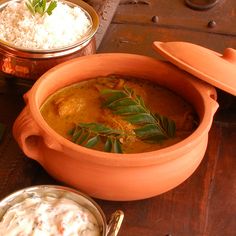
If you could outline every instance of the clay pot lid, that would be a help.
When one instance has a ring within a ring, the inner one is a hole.
[[[216,52],[200,46],[186,42],[154,42],[154,47],[157,52],[169,61],[178,67],[184,70],[210,84],[227,92],[236,96],[236,50],[230,48],[226,48],[223,55]]]

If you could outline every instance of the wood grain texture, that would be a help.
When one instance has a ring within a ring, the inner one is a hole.
[[[100,19],[99,26],[98,30],[95,36],[96,40],[96,44],[97,48],[98,48],[107,30],[114,15],[119,4],[119,0],[102,0],[104,1],[96,0],[86,0],[86,2],[92,6],[98,14]]]
[[[154,25],[127,24],[120,24],[112,23],[109,28],[107,32],[106,36],[103,40],[98,50],[99,53],[106,52],[121,52],[139,54],[155,57],[159,59],[163,59],[153,50],[152,45],[153,41],[161,41],[165,42],[170,41],[181,41],[190,42],[216,51],[223,54],[224,49],[228,47],[236,48],[236,37],[229,37],[226,35],[213,34],[209,34],[205,32],[200,32],[185,30],[177,28],[173,29],[173,28],[158,27]]]
[[[172,28],[176,28],[187,29],[191,31],[204,31],[209,33],[209,34],[213,33],[226,34],[232,36],[236,36],[236,29],[234,23],[236,20],[236,1],[230,0],[220,0],[219,3],[212,8],[208,10],[204,11],[200,11],[194,10],[186,6],[183,0],[121,0],[120,5],[115,16],[114,21],[115,23],[142,24],[148,24],[150,25],[155,24],[159,27]],[[216,26],[212,28],[208,28],[208,22],[213,19],[216,23]],[[152,20],[152,16],[158,16],[158,22],[153,24]]]
[[[219,156],[215,173],[214,182],[212,188],[212,192],[209,201],[209,213],[208,218],[209,222],[206,231],[207,235],[221,235],[219,234],[230,236],[236,236],[236,170],[236,152],[235,150],[236,146],[235,142],[236,138],[236,127],[232,128],[233,126],[222,129],[221,144],[219,150]]]

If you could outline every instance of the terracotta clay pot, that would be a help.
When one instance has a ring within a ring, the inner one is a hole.
[[[148,198],[165,192],[175,187],[184,181],[194,172],[200,163],[205,153],[208,141],[208,133],[212,124],[214,114],[219,106],[216,101],[216,93],[215,88],[168,63],[144,56],[136,55],[112,53],[114,54],[99,54],[77,58],[59,65],[46,72],[34,85],[30,91],[25,95],[26,106],[15,122],[13,129],[14,136],[25,154],[40,163],[51,176],[88,194],[93,197],[110,200],[134,200]],[[135,154],[119,154],[107,153],[93,150],[77,145],[62,137],[47,125],[40,113],[40,107],[47,97],[61,88],[77,82],[98,76],[104,76],[111,74],[117,74],[137,77],[153,81],[176,92],[193,105],[199,117],[200,123],[197,129],[188,137],[182,141],[169,147],[150,152]]]

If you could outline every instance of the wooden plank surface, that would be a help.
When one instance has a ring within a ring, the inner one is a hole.
[[[106,52],[122,52],[138,54],[146,55],[162,59],[153,49],[151,44],[155,41],[184,41],[193,43],[214,50],[218,52],[223,53],[224,49],[228,47],[236,48],[236,37],[230,37],[226,35],[214,34],[209,34],[205,32],[191,31],[185,29],[173,28],[158,27],[154,25],[130,24],[119,24],[113,23],[109,28],[105,37],[100,46],[98,51],[99,53]]]
[[[236,129],[234,125],[234,128],[230,127],[222,129],[221,137],[221,142],[219,146],[219,152],[217,160],[214,177],[211,190],[211,193],[209,197],[209,204],[208,223],[206,229],[206,235],[236,235],[236,170],[236,153],[235,149],[236,147],[235,143],[236,137]],[[232,140],[231,142],[228,140]]]
[[[113,21],[116,23],[123,23],[148,24],[152,25],[155,24],[159,27],[174,28],[178,28],[199,31],[204,31],[210,33],[216,33],[232,35],[236,36],[236,29],[235,25],[236,17],[235,10],[236,12],[236,1],[232,0],[219,0],[218,4],[212,8],[208,10],[204,11],[198,11],[191,9],[185,5],[184,0],[121,0],[120,6],[117,10],[116,16]],[[207,26],[209,21],[213,20],[216,22],[216,26],[214,28],[210,28]],[[154,23],[152,20],[153,15],[158,17],[158,22]]]
[[[92,6],[98,14],[100,19],[99,26],[99,28],[95,36],[96,40],[96,44],[97,48],[99,47],[106,32],[115,13],[118,5],[119,5],[119,0],[101,0],[103,1],[97,0],[88,0],[84,1],[86,2]]]

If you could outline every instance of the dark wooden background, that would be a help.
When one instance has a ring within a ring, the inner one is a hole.
[[[129,202],[112,202],[95,199],[104,211],[107,218],[117,209],[123,209],[125,216],[119,235],[126,236],[236,236],[236,230],[236,140],[236,104],[235,97],[218,90],[220,108],[215,117],[209,136],[209,144],[204,159],[193,175],[178,187],[164,194],[145,200]],[[123,52],[141,54],[163,59],[152,50],[152,41],[186,41],[198,44],[221,53],[227,47],[236,48],[236,0],[222,0],[212,9],[205,11],[192,10],[185,5],[183,0],[121,0],[118,7],[118,1],[97,1],[87,1],[98,10],[102,18],[105,10],[105,18],[102,22],[101,32],[98,38],[99,44],[98,53],[115,52]],[[24,82],[1,78],[0,83],[0,122],[6,124],[6,131],[0,144],[0,198],[12,192],[21,188],[37,184],[59,183],[54,180],[35,162],[25,157],[12,137],[11,128],[16,117],[24,105],[21,95],[31,87]],[[217,24],[212,28],[208,27],[208,23],[212,20]]]

